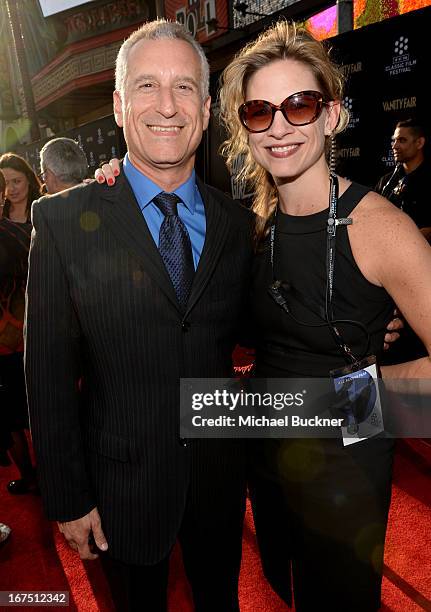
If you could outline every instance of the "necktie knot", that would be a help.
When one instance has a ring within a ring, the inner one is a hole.
[[[153,200],[160,210],[165,217],[168,216],[178,215],[177,204],[182,200],[174,193],[160,192]]]

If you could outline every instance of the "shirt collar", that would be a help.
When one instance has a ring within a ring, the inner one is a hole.
[[[142,210],[151,203],[155,196],[162,192],[162,188],[152,181],[133,165],[126,152],[123,163],[123,170],[134,192],[139,205]],[[174,191],[193,215],[196,206],[195,195],[197,189],[195,172],[194,168],[189,178]]]

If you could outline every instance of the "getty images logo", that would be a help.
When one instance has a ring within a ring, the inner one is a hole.
[[[347,129],[351,129],[357,126],[359,122],[359,115],[355,111],[355,107],[353,98],[346,96],[343,100],[343,105],[349,113],[349,121]]]
[[[385,72],[392,76],[412,72],[418,60],[409,53],[409,36],[401,35],[394,41],[392,61],[390,65],[385,66]]]

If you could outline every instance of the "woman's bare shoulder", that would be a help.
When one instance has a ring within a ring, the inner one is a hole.
[[[374,191],[369,191],[362,199],[352,213],[353,220],[359,225],[367,224],[370,231],[381,229],[382,230],[390,228],[400,231],[418,231],[417,227],[408,215],[398,208],[388,200]]]

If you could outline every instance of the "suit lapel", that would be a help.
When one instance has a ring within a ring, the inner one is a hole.
[[[202,294],[214,271],[216,265],[226,241],[229,225],[229,217],[227,212],[221,202],[214,197],[211,192],[197,176],[197,185],[202,197],[205,206],[206,224],[206,232],[204,246],[196,272],[190,296],[185,315],[192,309]]]
[[[113,187],[102,186],[102,193],[101,197],[107,204],[103,209],[106,222],[114,235],[126,246],[127,250],[131,251],[142,261],[146,271],[177,309],[181,310],[170,278],[164,265],[157,247],[154,241],[128,181],[122,172]]]
[[[108,204],[103,209],[106,222],[114,235],[131,251],[140,259],[149,275],[179,312],[181,311],[172,283],[131,188],[125,176],[121,173],[113,187],[103,186],[101,198]],[[204,246],[196,272],[185,316],[189,313],[201,296],[214,271],[216,265],[226,241],[229,225],[229,216],[221,202],[215,198],[202,181],[197,176],[197,184],[205,206],[206,222],[206,232]]]

